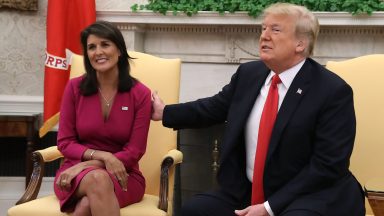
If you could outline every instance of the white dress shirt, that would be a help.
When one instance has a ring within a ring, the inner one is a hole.
[[[257,145],[259,126],[261,116],[262,112],[268,93],[272,78],[276,74],[272,70],[266,79],[260,91],[260,93],[257,97],[255,103],[247,121],[245,133],[246,153],[246,173],[248,178],[252,183],[253,179],[253,172],[254,166],[255,156]],[[305,60],[303,60],[291,68],[279,74],[281,82],[278,86],[279,101],[278,105],[278,109],[279,109],[290,86],[298,72],[304,64]],[[270,216],[274,216],[267,200],[264,204]]]

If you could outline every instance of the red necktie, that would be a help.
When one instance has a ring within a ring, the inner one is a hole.
[[[252,188],[252,204],[259,204],[264,202],[263,180],[264,166],[265,162],[271,135],[272,131],[276,118],[278,110],[278,103],[279,99],[277,86],[281,81],[278,75],[274,75],[271,83],[266,101],[263,110],[260,121],[259,127],[258,140],[256,152],[256,157],[254,165],[254,170]]]

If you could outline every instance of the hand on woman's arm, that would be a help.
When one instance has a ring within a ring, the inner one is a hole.
[[[94,151],[91,158],[90,156],[93,150],[89,150],[87,150],[86,154],[89,154],[89,159],[98,160],[102,161],[107,171],[114,175],[116,177],[124,191],[128,190],[127,189],[127,180],[128,174],[124,165],[118,158],[111,153],[110,152],[102,151]],[[89,153],[87,152],[90,151],[90,153]]]
[[[71,187],[71,181],[83,170],[89,167],[104,167],[104,166],[103,162],[95,160],[91,160],[93,161],[85,161],[77,164],[67,169],[61,173],[60,174],[56,181],[57,186],[62,190],[69,190]]]

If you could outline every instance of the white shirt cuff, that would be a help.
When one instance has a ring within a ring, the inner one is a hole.
[[[274,214],[270,206],[268,201],[265,201],[264,203],[264,207],[265,207],[267,211],[270,216],[274,216]]]

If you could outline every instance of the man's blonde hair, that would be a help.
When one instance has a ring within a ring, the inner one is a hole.
[[[288,3],[276,3],[271,5],[265,9],[262,16],[264,17],[270,14],[277,15],[286,15],[291,16],[296,18],[296,27],[295,32],[297,37],[305,37],[308,41],[308,45],[304,51],[304,55],[307,57],[313,55],[313,52],[315,45],[319,32],[319,24],[318,20],[311,11],[309,11],[306,7]]]

